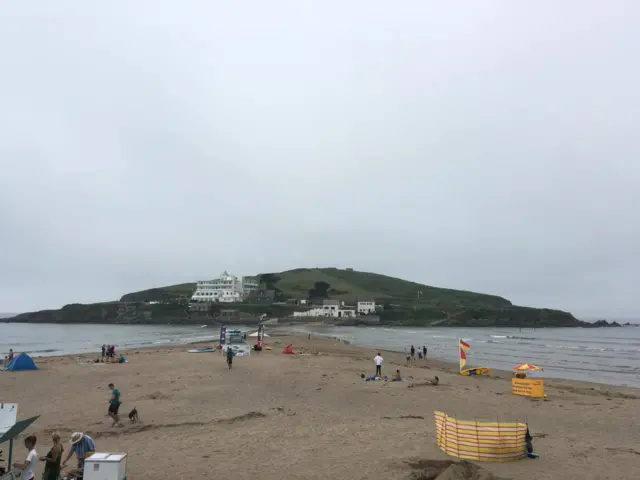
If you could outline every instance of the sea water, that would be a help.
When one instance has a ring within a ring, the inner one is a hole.
[[[413,345],[418,349],[425,345],[428,349],[428,358],[454,362],[458,361],[457,338],[462,338],[472,346],[468,357],[468,366],[484,366],[507,371],[519,363],[531,363],[544,367],[544,377],[571,379],[626,386],[640,387],[640,328],[629,327],[585,329],[581,328],[531,329],[376,327],[337,327],[331,326],[293,327],[279,326],[276,330],[343,338],[355,345],[372,347],[372,359],[376,349],[403,351]],[[219,327],[156,325],[40,324],[0,323],[0,355],[5,356],[10,347],[16,352],[26,352],[34,356],[44,356],[99,352],[102,344],[112,344],[122,349],[213,341],[217,343]],[[255,326],[245,328],[256,330]]]
[[[301,334],[309,333],[341,338],[357,345],[379,349],[403,351],[413,345],[417,350],[426,345],[429,358],[457,363],[459,359],[458,338],[464,339],[472,348],[467,354],[467,366],[482,366],[509,371],[518,364],[531,363],[544,368],[543,377],[572,379],[623,386],[640,387],[640,327],[602,328],[541,328],[535,329],[501,328],[465,328],[365,327],[343,327],[316,326],[293,328]]]
[[[164,346],[175,344],[187,344],[217,340],[219,336],[219,328],[201,328],[201,326],[139,325],[71,324],[73,325],[30,323],[0,323],[0,355],[5,355],[11,347],[16,352],[26,352],[33,356],[50,356],[99,352],[103,344],[114,345],[119,349],[129,349],[141,347]]]

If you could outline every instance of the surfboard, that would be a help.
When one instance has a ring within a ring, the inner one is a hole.
[[[202,348],[200,349],[192,349],[188,350],[188,353],[209,353],[217,351],[213,348]]]
[[[460,374],[464,376],[470,376],[483,375],[488,374],[491,370],[490,368],[484,367],[476,367],[474,368],[468,368],[460,371]]]

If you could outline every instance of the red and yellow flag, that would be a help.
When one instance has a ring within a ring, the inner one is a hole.
[[[465,340],[459,339],[459,350],[460,368],[461,372],[462,370],[466,364],[466,355],[465,351],[468,351],[470,348],[469,344],[464,341]]]

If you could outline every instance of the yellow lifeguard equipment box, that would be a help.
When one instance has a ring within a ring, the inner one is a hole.
[[[522,378],[512,377],[512,394],[536,398],[544,398],[544,379],[540,378]]]

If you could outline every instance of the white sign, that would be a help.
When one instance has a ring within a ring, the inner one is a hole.
[[[18,404],[14,403],[0,403],[0,435],[4,434],[7,431],[14,426],[17,421],[17,412]]]

